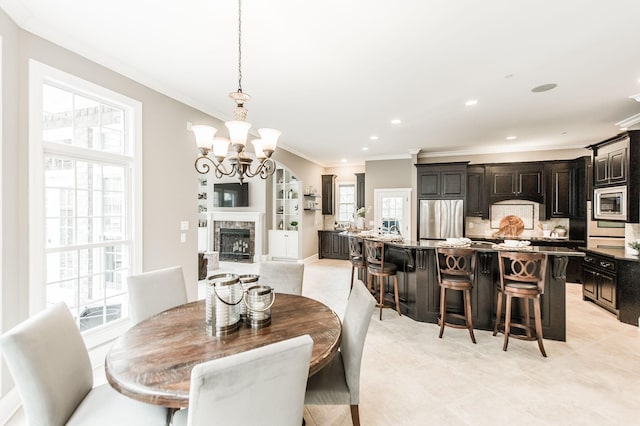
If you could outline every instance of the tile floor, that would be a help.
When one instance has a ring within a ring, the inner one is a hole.
[[[540,356],[536,343],[511,339],[507,353],[502,351],[502,336],[494,337],[488,331],[476,331],[477,345],[471,343],[466,330],[446,328],[443,339],[438,339],[438,325],[416,322],[389,309],[383,310],[383,320],[379,322],[377,310],[373,316],[365,345],[361,375],[360,415],[362,425],[484,425],[515,424],[610,425],[639,423],[640,409],[640,333],[638,328],[618,322],[615,317],[591,303],[581,301],[581,285],[569,284],[567,288],[567,342],[545,341],[548,358]],[[346,261],[322,259],[305,266],[303,294],[322,301],[342,316],[346,305],[351,265]],[[308,406],[305,410],[306,425],[343,426],[352,425],[348,406]],[[242,273],[257,272],[257,264],[238,264],[221,262],[221,270]],[[25,425],[23,416],[19,412],[7,425]]]

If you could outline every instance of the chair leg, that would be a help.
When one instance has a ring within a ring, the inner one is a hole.
[[[377,276],[377,279],[379,287],[379,296],[380,316],[380,320],[382,320],[382,312],[384,305],[384,278],[380,276]]]
[[[440,311],[439,326],[440,324],[439,338],[442,338],[445,326],[446,306],[446,288],[441,286],[440,289]]]
[[[542,353],[543,357],[547,357],[543,344],[543,338],[541,321],[540,298],[538,297],[533,300],[534,307],[534,311],[536,330],[536,335],[540,352]]]
[[[367,278],[367,286],[370,293],[373,293],[372,288],[372,277],[373,277],[370,273]]]
[[[354,272],[356,268],[353,264],[352,266],[351,271],[351,278],[350,285],[350,289],[352,289],[354,280]]]
[[[396,310],[400,317],[402,315],[399,303],[398,286],[398,280],[397,275],[394,275],[394,292],[395,300]]]
[[[533,337],[532,336],[530,322],[530,317],[529,298],[522,298],[522,302],[524,306],[524,315],[525,319],[524,323],[526,327],[526,336],[529,338]]]
[[[464,290],[464,294],[465,300],[464,298],[465,312],[466,322],[472,342],[475,344],[476,340],[474,335],[473,328],[472,312],[471,305],[471,291],[468,289]]]
[[[510,331],[512,297],[509,293],[506,296],[506,302],[505,323],[504,338],[503,351],[507,351],[508,342]]]
[[[494,327],[493,336],[496,336],[498,332],[499,327],[501,318],[502,310],[503,293],[500,291],[498,291],[497,307],[496,314],[496,318]]]
[[[350,406],[352,421],[353,426],[360,426],[359,415],[359,407],[356,403],[356,405],[352,405]]]

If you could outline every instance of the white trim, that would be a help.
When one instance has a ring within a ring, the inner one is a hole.
[[[412,234],[411,209],[411,199],[412,188],[374,188],[374,229],[376,229],[382,225],[381,209],[379,197],[386,195],[395,196],[401,196],[404,198],[403,205],[403,221],[405,224],[404,228],[400,231],[402,236],[406,239],[409,239]]]
[[[125,187],[129,189],[126,215],[129,224],[124,242],[129,244],[129,274],[142,272],[142,103],[136,100],[34,60],[30,58],[29,63],[29,257],[29,314],[32,315],[44,308],[46,299],[46,289],[44,285],[45,257],[43,247],[45,224],[42,212],[44,204],[44,158],[47,153],[58,156],[68,155],[90,161],[111,162],[125,167]],[[42,142],[41,114],[42,96],[42,86],[45,82],[75,93],[79,91],[88,95],[100,102],[126,110],[125,129],[128,144],[125,155],[106,153],[98,153],[79,147],[46,143]],[[129,320],[123,319],[83,333],[83,337],[89,349],[99,346],[123,333],[129,326]]]
[[[0,259],[4,259],[3,254],[4,239],[3,226],[3,214],[4,210],[3,195],[3,178],[2,180],[3,172],[3,154],[4,150],[3,135],[3,117],[4,112],[3,91],[3,55],[2,57],[3,39],[0,34]],[[4,262],[0,260],[0,308],[4,308],[4,300],[3,295],[4,291],[3,272],[3,266]],[[2,390],[3,376],[2,358],[0,356],[0,391]],[[3,316],[0,314],[0,333],[4,332],[3,321]],[[1,416],[3,410],[0,410],[0,415]],[[0,417],[0,423],[3,419]]]
[[[14,385],[0,400],[0,425],[5,425],[16,413],[21,407],[21,399],[18,390]]]

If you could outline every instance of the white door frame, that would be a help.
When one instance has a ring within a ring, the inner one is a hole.
[[[411,196],[412,188],[382,188],[378,189],[374,189],[374,230],[382,227],[381,201],[383,197],[403,197],[403,227],[400,231],[403,237],[407,239],[411,239],[412,232],[411,225]]]

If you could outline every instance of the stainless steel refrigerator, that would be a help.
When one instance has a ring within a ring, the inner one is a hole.
[[[464,208],[464,203],[462,199],[454,199],[452,200],[420,200],[419,213],[419,239],[425,239],[463,238]]]

